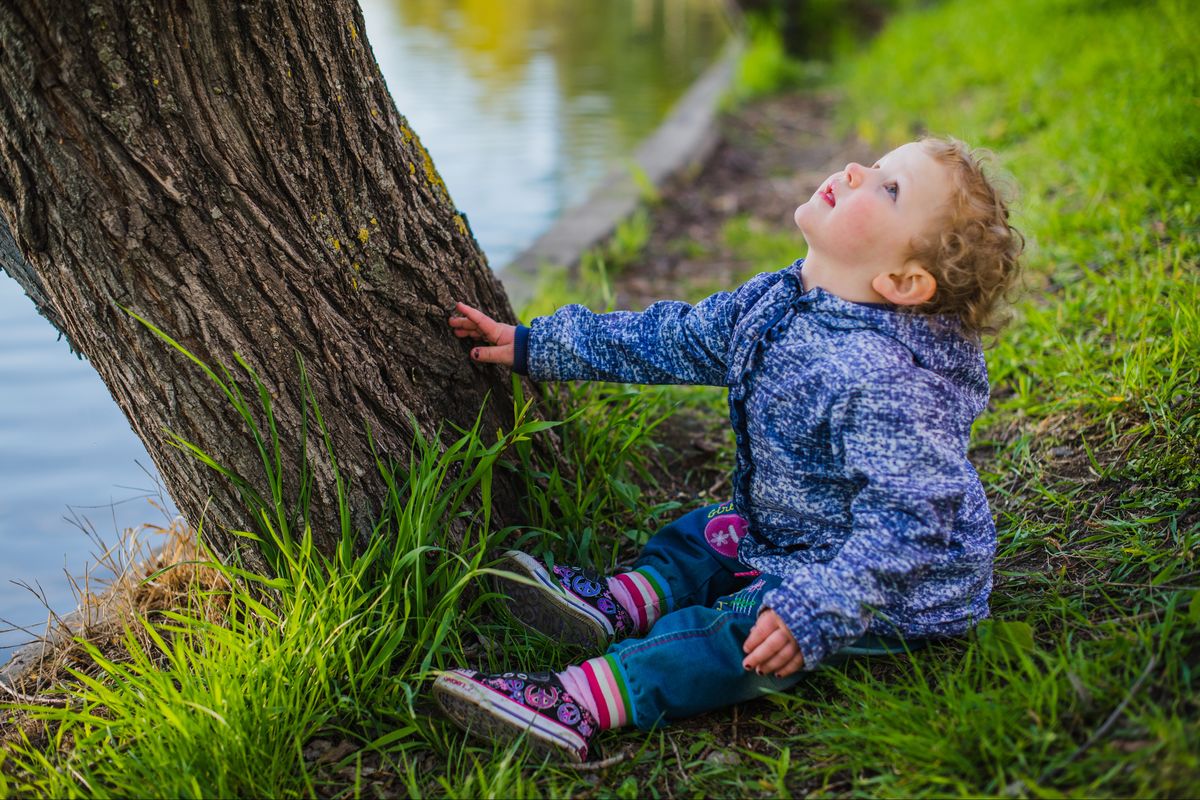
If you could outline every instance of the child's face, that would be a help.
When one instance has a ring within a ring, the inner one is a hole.
[[[931,229],[951,195],[952,178],[948,169],[930,156],[918,142],[894,149],[869,168],[852,162],[824,182],[807,202],[796,209],[794,219],[810,247],[804,272],[825,288],[848,299],[870,299],[860,295],[869,291],[870,281],[882,271],[903,267],[913,239]]]

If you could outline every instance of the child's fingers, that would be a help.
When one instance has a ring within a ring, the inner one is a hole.
[[[449,323],[452,328],[465,330],[478,331],[482,330],[478,320],[464,314],[450,316]],[[477,314],[481,313],[460,304],[457,304],[463,308],[468,309]]]
[[[802,668],[804,664],[804,659],[802,654],[798,652],[790,662],[789,662],[781,669],[776,672],[776,676],[781,678],[786,677],[796,672]]]
[[[467,337],[482,338],[482,334],[476,325],[468,319],[464,317],[453,317],[448,321],[455,335],[461,338]]]
[[[744,660],[743,665],[746,670],[753,670],[762,674],[763,670],[763,666],[776,652],[777,646],[768,640],[756,647]]]
[[[449,324],[459,338],[471,337],[476,338],[486,338],[487,334],[483,326],[491,319],[472,307],[457,302],[456,307],[460,315],[450,317]]]
[[[782,631],[776,630],[767,635],[748,655],[743,662],[745,668],[762,672],[765,664],[772,658],[786,642],[786,635],[779,635]]]
[[[471,318],[477,316],[486,317],[487,315],[475,308],[461,301],[456,301],[455,306],[456,310],[465,317]]]
[[[791,661],[795,656],[798,650],[794,642],[790,640],[789,636],[781,641],[780,645],[774,654],[761,665],[760,669],[762,673],[767,674],[777,673]]]
[[[785,629],[776,628],[757,650],[764,651],[759,665],[763,672],[769,671],[768,667],[778,661],[781,667],[791,657],[790,653],[780,661],[781,656],[790,642],[790,635]]]
[[[470,337],[482,339],[493,345],[507,345],[513,342],[515,334],[516,326],[509,324],[498,323],[494,319],[472,307],[460,302],[455,305],[463,317],[451,317],[450,324],[460,338]]]
[[[490,337],[493,331],[499,324],[488,315],[462,302],[458,302],[456,308],[464,317],[472,323],[486,336]]]
[[[746,640],[743,645],[743,652],[748,654],[755,650],[769,634],[773,631],[775,627],[769,618],[765,616],[760,616],[757,620]]]
[[[507,345],[486,347],[476,347],[472,349],[471,356],[473,360],[483,363],[493,363],[512,366],[514,357],[514,348],[512,344]]]

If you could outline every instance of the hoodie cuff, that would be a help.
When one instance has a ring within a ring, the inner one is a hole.
[[[513,371],[520,375],[528,375],[528,341],[530,330],[527,326],[521,325],[517,325],[514,334]]]
[[[812,623],[811,616],[803,606],[781,588],[776,588],[764,596],[763,607],[772,609],[782,620],[796,641],[804,660],[802,669],[806,671],[814,670],[828,654],[828,649],[817,626]]]

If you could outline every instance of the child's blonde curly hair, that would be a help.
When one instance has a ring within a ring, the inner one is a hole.
[[[958,318],[965,333],[996,335],[1008,320],[1002,309],[1004,296],[1014,286],[1020,270],[1019,258],[1025,244],[1023,235],[1010,224],[1007,201],[992,183],[982,167],[987,155],[956,139],[931,137],[920,140],[921,145],[935,160],[949,169],[952,176],[952,194],[946,212],[934,229],[935,233],[914,239],[910,256],[933,275],[938,284],[934,297],[914,310],[922,313],[943,314]]]

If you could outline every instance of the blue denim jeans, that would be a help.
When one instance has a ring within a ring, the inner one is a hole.
[[[633,722],[641,729],[652,729],[665,721],[678,720],[787,689],[803,679],[803,670],[781,679],[744,670],[742,646],[756,620],[764,595],[782,582],[780,577],[762,574],[736,559],[737,543],[746,533],[746,521],[732,511],[732,503],[699,508],[661,528],[645,547],[634,567],[652,572],[667,593],[663,614],[644,637],[627,639],[612,644],[606,654],[613,657],[629,692]],[[848,656],[904,652],[903,642],[868,635],[837,654],[832,664]]]

